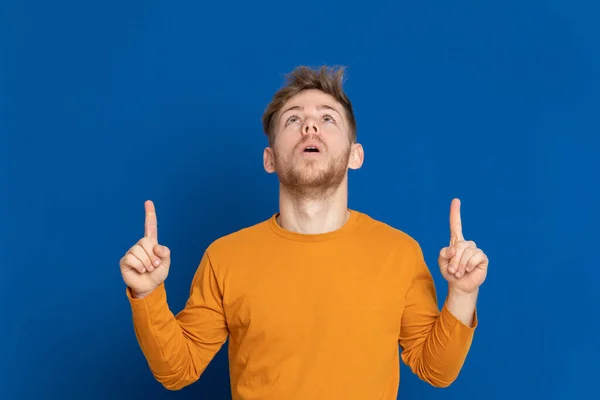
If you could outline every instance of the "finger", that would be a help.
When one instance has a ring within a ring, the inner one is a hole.
[[[455,274],[458,271],[459,263],[461,259],[462,255],[466,248],[466,246],[465,242],[457,242],[455,245],[451,246],[454,250],[454,254],[450,261],[449,260],[448,270],[451,274]]]
[[[150,200],[145,201],[145,209],[146,213],[145,222],[145,234],[144,232],[145,237],[149,237],[157,242],[158,240],[157,225],[157,220],[155,208],[154,203]]]
[[[133,269],[140,273],[142,273],[146,272],[146,270],[142,262],[135,255],[130,252],[129,252],[122,258],[121,263],[123,269]]]
[[[450,244],[453,245],[459,241],[464,240],[462,232],[462,225],[460,211],[461,204],[460,199],[456,198],[451,201],[450,216]]]
[[[141,262],[144,269],[150,272],[152,267],[152,264],[151,259],[146,252],[142,246],[139,243],[137,244],[131,248],[130,253],[133,255]]]
[[[441,249],[439,255],[438,260],[438,264],[441,266],[447,266],[448,263],[450,259],[454,256],[455,252],[455,248],[450,246]]]
[[[472,271],[479,266],[485,265],[486,261],[487,261],[487,257],[484,252],[479,249],[478,249],[468,261],[467,264],[466,268],[467,272],[471,272]]]
[[[156,267],[160,266],[161,262],[160,258],[155,254],[153,249],[155,245],[154,241],[149,238],[142,238],[138,243],[147,255],[150,264],[151,265],[147,266],[148,271],[152,272]]]
[[[474,252],[474,250],[470,248],[466,248],[468,249],[465,249],[461,256],[455,276],[458,278],[462,277],[465,274],[468,261],[473,256]]]
[[[170,264],[170,250],[168,247],[157,244],[153,247],[154,254],[160,258],[161,262],[162,265],[167,266]]]

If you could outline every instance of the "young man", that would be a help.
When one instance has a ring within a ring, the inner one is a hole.
[[[488,260],[485,254],[462,236],[459,199],[453,200],[450,207],[450,244],[440,251],[438,262],[444,277],[449,283],[448,297],[439,311],[433,279],[425,263],[419,244],[405,233],[348,207],[348,169],[358,169],[363,161],[363,149],[356,141],[356,127],[352,106],[342,88],[343,70],[298,68],[289,75],[287,84],[276,93],[262,117],[269,144],[263,153],[265,171],[278,175],[280,183],[279,211],[269,219],[216,240],[206,249],[194,278],[188,303],[176,317],[168,307],[164,283],[170,267],[170,250],[158,242],[156,213],[152,202],[146,201],[145,236],[122,257],[120,265],[132,310],[136,336],[154,375],[167,389],[176,390],[196,381],[229,335],[229,358],[233,400],[310,399],[396,399],[399,382],[399,345],[403,361],[423,380],[442,388],[456,380],[468,352],[477,322],[475,307],[479,288],[486,276]]]

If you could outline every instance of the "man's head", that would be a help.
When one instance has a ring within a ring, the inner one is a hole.
[[[342,88],[344,70],[322,67],[317,70],[306,67],[298,67],[288,75],[286,85],[277,91],[265,111],[262,119],[264,131],[268,138],[269,145],[264,152],[264,167],[268,173],[276,172],[282,185],[289,189],[303,195],[321,196],[340,185],[346,177],[348,168],[359,169],[363,161],[363,150],[361,145],[356,142],[356,124],[351,103]]]

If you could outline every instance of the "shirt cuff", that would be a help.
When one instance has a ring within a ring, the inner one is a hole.
[[[126,289],[126,295],[134,312],[136,311],[149,310],[154,309],[157,305],[166,303],[166,292],[165,287],[163,282],[156,288],[146,296],[142,298],[133,298],[131,290],[128,286]]]
[[[468,332],[473,333],[476,329],[478,325],[477,309],[476,308],[473,314],[473,321],[471,327],[465,324],[454,316],[448,309],[445,303],[444,304],[441,311],[441,316],[444,323],[445,330],[449,331],[453,328],[459,327],[459,328]]]

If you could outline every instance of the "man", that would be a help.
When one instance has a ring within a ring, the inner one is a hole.
[[[276,93],[262,117],[269,144],[263,153],[265,171],[277,174],[280,182],[279,212],[267,220],[214,241],[205,252],[193,280],[187,306],[176,316],[169,310],[164,283],[170,267],[170,250],[158,242],[156,213],[152,202],[146,201],[145,236],[124,255],[120,264],[132,310],[136,335],[153,375],[168,389],[176,390],[196,381],[229,335],[229,359],[233,400],[396,399],[399,382],[399,345],[403,361],[422,379],[437,387],[449,386],[456,378],[468,353],[477,321],[475,308],[478,289],[485,279],[488,264],[487,255],[462,236],[459,199],[452,200],[450,211],[451,243],[440,251],[438,260],[442,275],[449,282],[448,295],[440,312],[433,281],[418,243],[403,232],[348,207],[348,169],[358,169],[363,161],[363,148],[356,141],[356,126],[352,106],[342,88],[343,70],[298,68],[289,75],[287,84]]]

